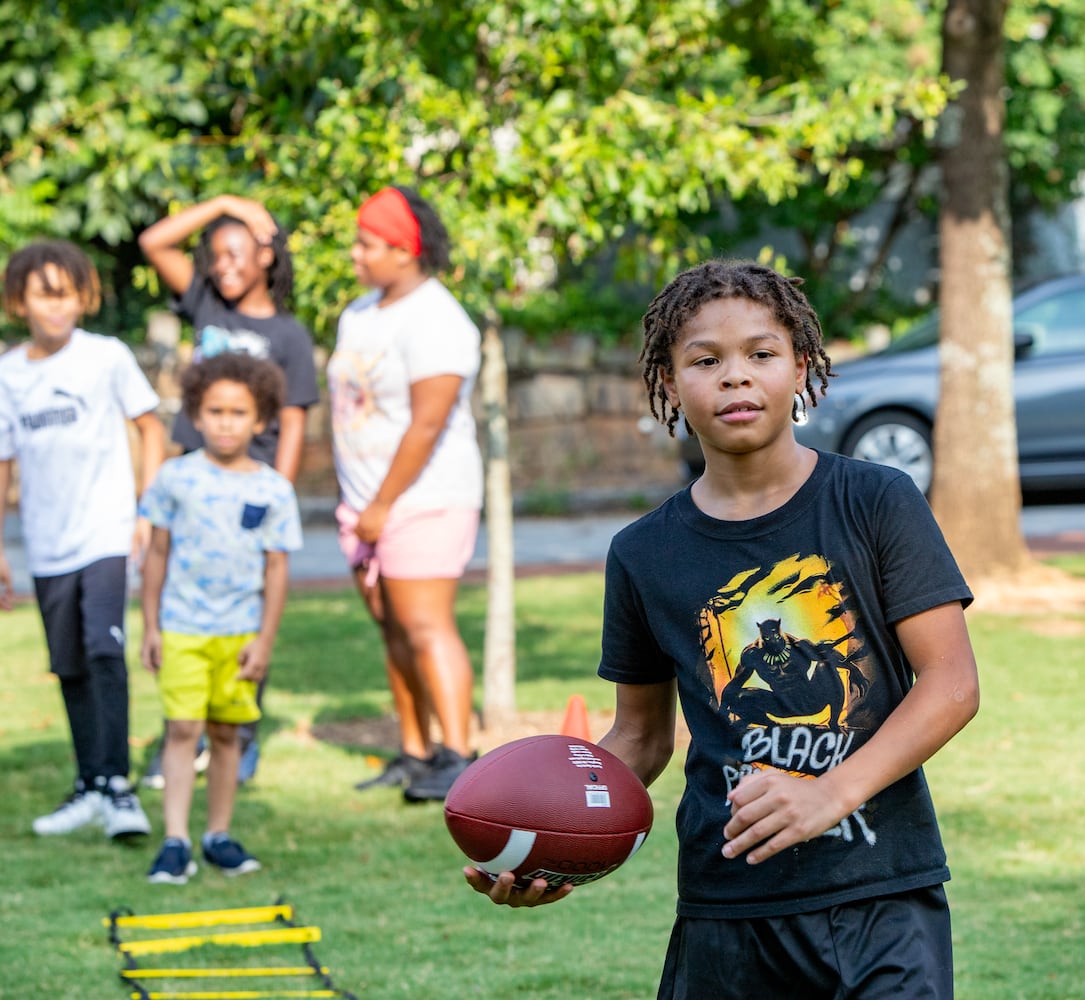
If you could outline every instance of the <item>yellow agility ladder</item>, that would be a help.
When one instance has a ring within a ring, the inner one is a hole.
[[[281,900],[270,906],[192,912],[136,915],[126,908],[117,909],[101,922],[109,928],[109,939],[126,963],[119,975],[129,990],[131,1000],[246,1000],[299,997],[357,999],[352,993],[334,986],[328,968],[318,962],[310,946],[321,938],[320,927],[295,924],[293,907]],[[257,948],[278,944],[300,944],[306,964],[223,967],[180,966],[176,967],[145,967],[138,960],[144,956],[181,953],[211,945],[229,948]],[[319,983],[316,988],[294,988],[296,984],[245,989],[207,988],[197,990],[153,989],[145,980],[241,979],[281,980],[306,977]],[[199,931],[203,932],[121,940],[123,930],[166,931]],[[275,925],[260,929],[259,925]],[[221,930],[242,927],[246,929]]]

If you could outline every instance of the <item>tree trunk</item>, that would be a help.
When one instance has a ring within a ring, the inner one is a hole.
[[[1008,169],[1003,144],[1005,71],[1004,67],[1003,26],[1008,0],[948,0],[943,26],[943,69],[950,78],[966,86],[944,115],[941,158],[944,189],[940,220],[941,390],[934,437],[936,459],[932,489],[932,508],[965,574],[970,579],[1016,572],[1030,563],[1020,526],[1021,499],[1013,392],[1013,351],[1008,208]]]
[[[483,692],[483,727],[499,725],[515,714],[515,614],[513,530],[511,482],[508,454],[507,371],[504,348],[496,318],[487,316],[483,337],[480,382],[486,457],[486,521],[488,556],[488,590],[484,653]]]

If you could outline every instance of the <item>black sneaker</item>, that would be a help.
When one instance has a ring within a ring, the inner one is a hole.
[[[354,789],[362,791],[378,787],[404,787],[428,775],[437,756],[427,759],[420,758],[405,753],[401,753],[389,761],[378,776],[355,784]]]
[[[152,883],[181,885],[186,883],[190,877],[196,873],[198,865],[191,858],[191,846],[182,839],[166,838],[148,873],[148,881]]]
[[[205,860],[228,876],[235,876],[257,871],[262,867],[259,861],[246,852],[242,845],[225,834],[218,834],[210,837],[205,836],[202,841],[202,852]]]
[[[438,752],[430,766],[428,774],[410,783],[404,790],[404,798],[410,802],[443,801],[455,781],[477,758],[477,752],[465,757],[445,747]]]

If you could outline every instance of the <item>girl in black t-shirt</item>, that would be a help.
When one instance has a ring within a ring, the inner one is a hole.
[[[139,238],[141,250],[176,297],[175,308],[194,328],[194,361],[227,351],[244,352],[275,363],[282,370],[286,385],[284,404],[278,414],[252,442],[249,455],[272,466],[294,484],[301,465],[307,409],[319,400],[311,335],[286,308],[293,285],[293,266],[285,235],[263,203],[234,195],[221,195],[188,207],[151,225]],[[260,754],[254,726],[242,726],[242,758],[239,779],[243,782],[253,777]],[[202,438],[182,411],[173,424],[173,439],[186,453],[202,446]],[[141,781],[152,787],[161,787],[160,750],[153,758]],[[197,231],[201,235],[191,256],[182,246]],[[257,697],[261,704],[266,681],[262,682]]]

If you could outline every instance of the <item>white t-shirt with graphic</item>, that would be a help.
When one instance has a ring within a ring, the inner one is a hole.
[[[0,460],[16,459],[20,475],[20,512],[30,574],[37,578],[71,573],[105,557],[126,556],[131,550],[136,511],[136,492],[126,422],[156,408],[159,401],[131,351],[121,340],[76,329],[67,345],[46,359],[29,360],[25,344],[0,355]]]
[[[477,327],[451,293],[433,277],[406,296],[386,308],[379,308],[380,291],[359,298],[346,309],[340,319],[336,348],[328,364],[327,375],[332,408],[333,445],[338,478],[344,501],[355,510],[363,510],[376,495],[411,419],[410,393],[413,382],[449,373],[463,378],[459,394],[427,465],[395,504],[399,510],[480,509],[483,486],[482,463],[470,401],[480,363],[480,335]]]

